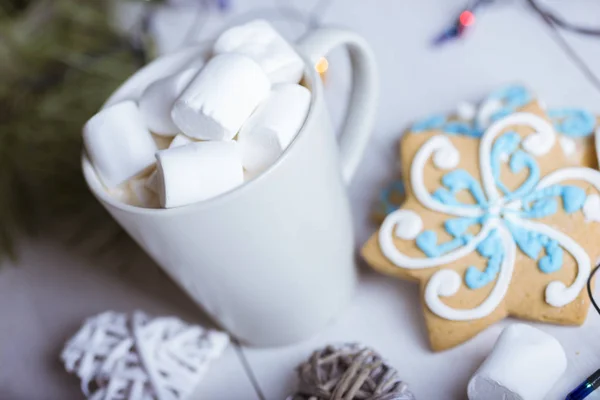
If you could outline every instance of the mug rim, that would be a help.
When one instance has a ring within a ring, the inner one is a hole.
[[[142,214],[167,215],[210,207],[215,204],[241,195],[276,170],[293,149],[300,138],[305,135],[306,127],[315,117],[317,107],[315,106],[322,97],[322,85],[316,68],[306,68],[312,65],[311,61],[294,46],[295,50],[304,62],[304,79],[307,79],[310,87],[311,97],[308,112],[297,134],[277,160],[257,176],[228,191],[211,198],[183,206],[171,208],[150,208],[134,206],[123,202],[110,195],[102,182],[84,148],[82,152],[81,167],[88,188],[99,201],[126,212]],[[116,93],[120,93],[122,97],[128,97],[119,92],[130,82],[141,75],[148,74],[148,71],[155,68],[162,63],[171,58],[181,57],[183,53],[198,51],[199,54],[206,49],[207,43],[197,45],[187,46],[172,53],[160,57],[140,69],[124,81],[108,98],[100,109],[104,108],[115,102]]]

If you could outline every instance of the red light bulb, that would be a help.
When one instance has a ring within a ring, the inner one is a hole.
[[[470,26],[475,22],[475,18],[474,14],[470,11],[469,10],[465,10],[460,14],[459,19],[460,24],[466,27]]]

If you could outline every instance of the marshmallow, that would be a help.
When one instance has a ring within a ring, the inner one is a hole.
[[[565,353],[561,345],[555,338],[540,330],[524,324],[513,324],[504,329],[490,354],[471,379],[468,386],[468,400],[542,400],[566,369],[567,361]]]
[[[304,66],[304,62],[287,41],[267,22],[261,19],[228,29],[219,36],[214,45],[213,50],[216,54],[229,53],[239,53],[252,58],[264,69],[272,83],[298,83],[302,78]]]
[[[217,141],[213,142],[199,142],[165,150],[158,152],[156,156],[158,161],[157,167],[159,186],[159,194],[161,206],[168,208],[181,206],[208,199],[228,191],[243,183],[243,171],[239,152],[236,141]]]
[[[307,115],[310,103],[310,91],[304,87],[296,84],[279,84],[274,86],[270,96],[257,109],[242,127],[238,136],[238,141],[242,155],[242,164],[247,171],[253,174],[260,173],[270,166],[281,154],[291,142],[302,126]]]
[[[176,135],[180,130],[174,123],[171,116],[171,111],[174,103],[181,93],[187,86],[198,72],[200,68],[190,68],[166,78],[160,79],[150,85],[142,94],[139,103],[139,107],[149,129],[157,135],[172,136]]]
[[[235,54],[224,54],[213,57],[204,68],[192,81],[176,101],[171,114],[174,122],[186,135],[196,139],[213,140],[229,140],[235,137],[241,126],[256,108],[268,95],[270,88],[270,83],[267,77],[258,64],[246,56]]]
[[[154,154],[157,150],[156,144],[147,128],[136,104],[132,101],[125,101],[101,110],[86,123],[83,129],[83,138],[86,150],[100,178],[107,187],[113,187],[118,185],[130,178],[143,172],[155,162]]]
[[[155,193],[159,193],[158,182],[158,174],[157,170],[154,170],[145,181],[145,187]],[[183,134],[179,134],[173,138],[168,147],[169,148],[173,148],[178,147],[192,143],[194,142]]]

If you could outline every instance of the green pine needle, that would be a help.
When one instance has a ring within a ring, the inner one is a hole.
[[[21,234],[49,233],[56,234],[65,221],[80,221],[82,228],[77,240],[95,237],[98,232],[110,232],[106,241],[125,236],[89,192],[83,178],[80,164],[82,147],[81,127],[98,109],[115,88],[140,66],[139,60],[126,41],[116,35],[109,25],[104,1],[92,0],[0,0],[0,256],[14,257],[15,242]]]

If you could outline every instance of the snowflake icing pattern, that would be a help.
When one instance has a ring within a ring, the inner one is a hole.
[[[491,314],[502,301],[508,290],[513,273],[517,249],[537,263],[539,270],[549,274],[562,268],[565,250],[572,255],[577,265],[576,279],[568,286],[559,281],[551,281],[545,288],[545,301],[553,307],[563,307],[576,299],[585,284],[591,269],[590,257],[584,249],[568,235],[538,220],[554,214],[561,209],[568,214],[584,211],[588,202],[596,203],[597,194],[587,195],[582,187],[563,183],[567,181],[582,181],[600,190],[600,172],[587,168],[562,168],[542,177],[535,156],[542,156],[551,150],[556,140],[556,134],[552,125],[534,114],[516,113],[495,122],[480,139],[479,160],[482,180],[481,184],[466,171],[456,168],[461,156],[447,136],[437,135],[430,138],[417,152],[412,163],[410,181],[414,196],[426,208],[446,215],[444,229],[453,239],[439,245],[436,232],[432,230],[422,231],[423,221],[415,211],[400,209],[390,214],[383,223],[379,232],[380,248],[387,259],[397,266],[407,269],[418,269],[439,267],[457,260],[475,251],[487,259],[487,265],[483,271],[474,266],[468,267],[464,277],[465,286],[475,290],[496,281],[490,294],[481,304],[471,309],[454,309],[439,299],[457,294],[463,280],[455,270],[441,269],[433,274],[425,288],[425,303],[434,314],[446,319],[461,321],[479,319]],[[423,170],[431,156],[437,167],[449,170],[442,178],[442,187],[431,193],[425,188]],[[514,174],[526,169],[530,172],[524,182],[514,190],[510,190],[502,183],[500,168],[501,162],[506,162]],[[394,244],[394,237],[406,240],[413,240],[426,257],[414,258],[403,254]],[[531,126],[535,132],[523,138],[515,132],[504,130],[515,125]],[[470,193],[477,204],[463,204],[455,196],[464,189]],[[472,225],[480,225],[482,229],[476,234],[468,233]]]

